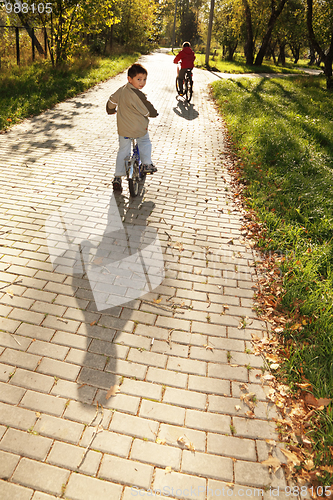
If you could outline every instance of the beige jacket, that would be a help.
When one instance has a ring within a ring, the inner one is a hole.
[[[129,83],[128,83],[117,90],[107,101],[106,110],[108,114],[113,114],[117,112],[117,122],[118,134],[121,136],[135,138],[142,137],[147,133],[149,120],[148,117],[154,117],[158,116],[157,111],[142,92]]]

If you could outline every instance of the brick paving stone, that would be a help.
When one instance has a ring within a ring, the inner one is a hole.
[[[46,456],[50,449],[53,441],[51,439],[14,429],[9,428],[0,443],[0,449],[2,450],[11,452],[23,456],[41,461],[45,460]]]
[[[149,367],[148,370],[146,380],[149,381],[166,385],[185,389],[187,384],[188,376],[182,373],[178,373],[170,370],[155,368],[157,367]]]
[[[178,439],[185,435],[187,440],[193,443],[196,450],[204,452],[206,447],[206,436],[205,432],[200,431],[186,428],[184,427],[166,424],[162,423],[159,430],[158,437],[162,442],[165,438],[167,444],[175,446],[179,449]]]
[[[205,412],[190,409],[186,409],[185,427],[211,432],[217,432],[225,434],[230,434],[231,417],[227,415],[222,415]]]
[[[189,359],[180,358],[175,356],[170,356],[167,363],[167,369],[172,370],[179,372],[187,373],[191,374],[206,375],[207,369],[207,363],[204,361]]]
[[[69,350],[68,347],[51,344],[48,342],[44,342],[39,340],[35,340],[35,341],[31,343],[27,351],[27,352],[41,356],[45,356],[50,357],[55,359],[64,360]]]
[[[107,356],[119,359],[126,359],[129,351],[129,347],[127,346],[117,344],[112,342],[102,341],[97,339],[93,339],[89,347],[89,351],[99,354],[103,354]]]
[[[44,357],[41,361],[37,369],[37,373],[42,373],[48,375],[59,377],[63,379],[75,381],[80,370],[80,367],[77,366],[68,362],[65,362]]]
[[[67,419],[86,424],[90,424],[91,422],[100,421],[100,417],[96,413],[96,407],[91,405],[80,403],[72,400],[67,402],[65,411],[63,416]],[[100,423],[105,428],[107,428],[110,422],[112,415],[111,411],[105,410],[103,413],[103,418]]]
[[[10,405],[4,403],[0,403],[0,424],[19,429],[26,430],[34,426],[37,418],[35,413],[29,410]]]
[[[164,469],[157,469],[156,472],[153,485],[153,490],[160,491],[168,496],[170,496],[178,498],[191,499],[195,498],[199,500],[205,500],[206,496],[205,494],[206,490],[206,480],[196,476],[173,472],[166,474]]]
[[[207,393],[217,394],[230,395],[230,382],[227,380],[222,380],[214,378],[196,376],[194,375],[189,375],[188,389],[201,392]]]
[[[115,432],[132,436],[138,438],[146,439],[150,441],[155,441],[156,439],[159,424],[153,420],[125,414],[119,412],[115,412],[108,430]]]
[[[254,440],[238,438],[239,437],[221,435],[214,433],[208,433],[207,440],[207,451],[214,454],[226,456],[245,460],[256,461],[256,453],[255,442]]]
[[[154,466],[161,467],[172,467],[173,470],[180,470],[181,450],[174,447],[164,445],[156,443],[144,441],[139,439],[135,439],[130,454],[130,458],[134,460],[139,461],[150,464]]]
[[[163,402],[169,403],[187,408],[201,409],[205,409],[207,401],[207,395],[202,393],[191,391],[187,391],[182,389],[174,388],[167,387],[164,394],[163,398]]]
[[[186,450],[184,450],[182,458],[181,472],[217,479],[229,481],[232,481],[233,477],[233,461],[229,458],[222,457],[207,453],[193,452]]]
[[[134,396],[123,394],[118,394],[106,400],[107,391],[98,391],[94,401],[97,401],[104,406],[103,407],[112,409],[132,414],[137,414],[140,402],[140,398]]]
[[[115,373],[140,380],[144,380],[146,376],[147,370],[147,366],[129,361],[118,359],[117,360],[111,359],[105,368],[105,371],[109,371]]]
[[[256,488],[265,488],[267,485],[275,487],[279,486],[284,488],[287,484],[281,469],[275,472],[270,474],[267,467],[259,463],[238,460],[235,464],[235,482],[242,485],[252,486]]]
[[[126,460],[122,458],[105,454],[102,460],[102,463],[98,473],[98,477],[110,481],[119,482],[128,485],[148,489],[150,485],[153,474],[153,467],[149,465],[139,463],[138,461]]]
[[[149,399],[160,400],[162,396],[162,387],[159,385],[153,383],[141,381],[130,380],[126,378],[123,382],[120,389],[122,393],[131,395],[144,397]]]
[[[48,393],[51,389],[54,384],[54,377],[52,377],[34,372],[30,372],[30,371],[18,368],[15,372],[10,381],[10,383],[29,389],[34,389],[39,391]]]
[[[131,348],[128,355],[128,360],[138,363],[142,363],[146,365],[153,366],[161,368],[165,368],[167,361],[167,356],[163,354],[160,354],[153,352]]]
[[[56,500],[57,497],[49,495],[45,493],[35,491],[34,496],[33,494],[32,500]]]
[[[0,401],[11,404],[18,404],[21,400],[23,396],[26,391],[24,389],[7,384],[0,382]]]
[[[90,449],[101,452],[113,454],[124,458],[128,457],[129,453],[132,443],[133,439],[132,437],[105,430],[102,432],[98,433],[94,438],[90,445]],[[80,446],[87,447],[91,440],[94,431],[94,427],[87,427],[81,440]]]
[[[264,495],[264,489],[260,488],[252,488],[245,486],[235,484],[233,485],[230,483],[226,483],[219,481],[209,479],[207,489],[207,500],[214,500],[219,497],[230,497],[236,500],[240,500],[246,498],[255,498],[259,500],[262,500]]]
[[[14,348],[17,350],[26,350],[30,344],[31,344],[32,340],[19,336],[15,335],[11,335],[7,333],[3,332],[0,331],[0,345],[6,347]]]
[[[230,380],[238,380],[242,382],[247,382],[249,376],[248,371],[245,367],[233,366],[225,364],[208,363],[208,376],[220,378]]]
[[[141,405],[139,414],[141,417],[150,418],[161,422],[178,425],[183,425],[185,417],[185,409],[170,405],[147,400],[143,400]]]
[[[61,396],[67,399],[71,399],[79,401],[90,404],[93,402],[97,391],[96,387],[85,385],[79,385],[74,382],[63,380],[58,380],[52,389],[51,394],[55,396]]]
[[[24,488],[18,485],[5,481],[0,480],[1,500],[31,500],[33,494],[33,490],[31,489]]]
[[[43,463],[41,463],[25,458],[23,458],[20,462],[15,471],[13,476],[12,481],[19,484],[30,488],[37,489],[59,496],[62,492],[63,484],[66,484],[69,475],[68,471]]]
[[[104,481],[79,474],[72,474],[68,482],[65,492],[65,498],[69,500],[91,500],[92,498],[110,500],[120,500],[122,489],[120,485]]]
[[[245,418],[235,417],[234,420],[234,425],[237,431],[237,435],[246,437],[264,439],[278,439],[275,422],[261,421],[256,419],[250,420]]]
[[[50,437],[54,439],[58,439],[67,442],[77,444],[80,439],[84,429],[84,425],[80,423],[73,422],[56,417],[48,415],[42,415],[38,420],[34,428],[35,431],[44,436]]]
[[[78,471],[85,474],[92,475],[96,475],[98,469],[102,458],[102,453],[98,453],[90,449],[85,456],[84,460],[82,461],[85,451],[85,449],[78,446],[73,446],[73,445],[60,442],[55,442],[50,453],[48,454],[47,463],[71,470]]]
[[[0,451],[0,479],[8,480],[12,475],[20,459],[20,457],[11,453],[3,452],[5,451]]]
[[[36,339],[44,341],[49,341],[52,337],[54,333],[55,330],[42,326],[28,324],[26,323],[22,323],[18,328],[16,332],[19,335]]]
[[[68,332],[57,331],[52,339],[52,343],[55,343],[56,345],[60,345],[72,347],[80,349],[86,349],[90,343],[91,339],[82,335],[67,333]]]
[[[97,369],[103,370],[107,362],[107,357],[104,355],[100,355],[73,348],[71,348],[68,353],[66,358],[66,362]]]
[[[124,493],[122,497],[122,500],[132,500],[136,497],[141,498],[152,498],[154,495],[161,500],[166,500],[170,499],[170,496],[167,497],[163,495],[159,492],[155,492],[154,490],[150,488],[146,491],[140,488],[132,486],[133,487],[125,487]]]

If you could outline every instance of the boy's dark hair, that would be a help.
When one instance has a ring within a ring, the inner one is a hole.
[[[183,48],[188,47],[190,47],[190,43],[188,42],[184,42],[183,44]]]
[[[133,64],[128,70],[128,74],[127,72],[128,77],[133,78],[139,74],[143,74],[147,75],[147,71],[142,65],[138,64]]]

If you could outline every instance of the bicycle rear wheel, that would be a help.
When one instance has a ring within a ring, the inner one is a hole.
[[[193,90],[193,84],[192,79],[191,77],[187,75],[185,78],[185,82],[184,83],[185,89],[184,91],[186,100],[189,102],[191,101]]]
[[[132,178],[128,178],[128,182],[130,194],[132,197],[136,197],[138,195],[139,187],[139,182],[140,178],[139,173],[139,166],[137,160],[135,160],[133,166],[133,174]]]
[[[180,93],[179,82],[178,77],[177,76],[176,79],[176,90],[179,96]]]

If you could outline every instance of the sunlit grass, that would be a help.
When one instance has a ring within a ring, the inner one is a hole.
[[[274,65],[272,61],[264,60],[264,63],[260,66],[251,66],[247,65],[244,57],[238,54],[235,55],[233,61],[227,61],[221,58],[221,54],[218,54],[214,57],[210,55],[209,64],[211,68],[224,73],[236,73],[240,74],[253,73],[267,73],[300,74],[305,73],[301,68],[301,64],[296,65],[289,60],[288,61],[285,66],[278,65]],[[205,67],[205,54],[196,53],[195,67]],[[302,63],[306,68],[307,66],[305,59]]]
[[[20,67],[16,66],[1,71],[0,76],[0,130],[5,129],[25,118],[36,115],[64,100],[86,90],[96,84],[118,74],[136,61],[139,55],[138,53],[130,55],[121,55],[105,58],[84,57],[69,64],[65,64],[54,69],[49,61],[43,61],[27,66]]]
[[[220,80],[213,83],[213,90],[227,124],[237,154],[242,164],[242,174],[246,183],[245,196],[249,207],[255,210],[267,230],[266,237],[259,242],[263,250],[277,251],[285,257],[281,265],[284,292],[282,300],[283,311],[292,318],[296,314],[306,319],[300,329],[285,328],[284,341],[291,341],[289,357],[284,363],[283,372],[290,385],[306,380],[310,381],[315,397],[333,398],[333,156],[333,117],[332,96],[327,92],[324,78],[303,76],[296,79],[245,78]],[[328,459],[323,451],[333,442],[331,409],[329,408],[325,422],[319,419],[311,433],[316,445],[315,463],[319,465],[325,456],[327,465],[333,462],[330,454]],[[321,480],[326,484],[332,484],[333,477],[329,474]]]

